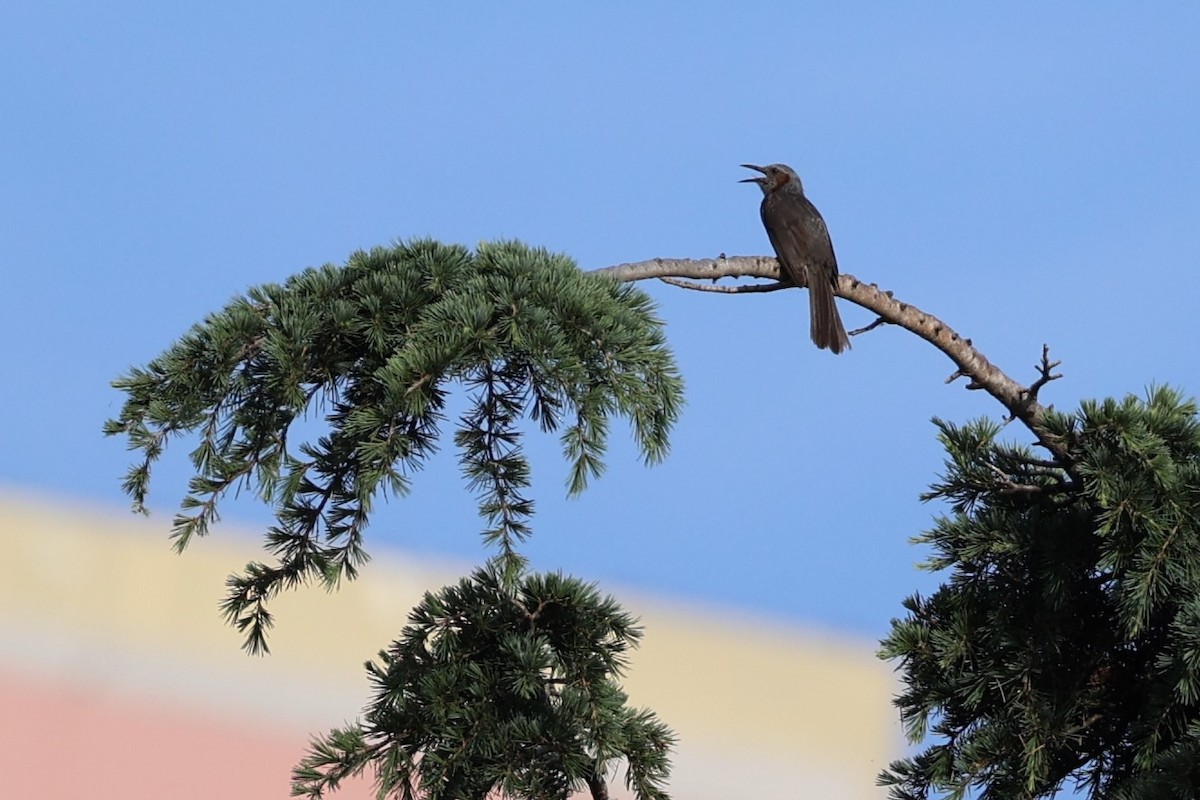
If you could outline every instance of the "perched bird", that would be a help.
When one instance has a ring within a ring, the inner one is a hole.
[[[744,164],[740,166],[763,173],[760,177],[748,178],[738,182],[756,182],[765,194],[760,209],[762,220],[783,272],[796,286],[808,286],[810,306],[810,336],[817,347],[837,354],[851,347],[836,306],[833,288],[838,279],[838,269],[829,233],[821,214],[805,196],[800,178],[790,167],[782,164],[763,166]]]

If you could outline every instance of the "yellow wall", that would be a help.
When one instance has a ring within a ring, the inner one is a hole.
[[[314,587],[285,595],[272,605],[277,623],[270,640],[272,656],[252,658],[239,649],[241,636],[221,622],[217,608],[227,574],[259,556],[253,533],[222,526],[178,557],[169,547],[166,518],[141,519],[112,508],[94,508],[9,492],[0,494],[0,551],[5,554],[4,580],[0,580],[0,667],[11,683],[25,674],[58,685],[127,692],[184,713],[295,733],[313,733],[354,717],[368,696],[361,664],[393,639],[422,593],[457,578],[465,570],[393,554],[377,555],[359,580],[330,595]],[[890,701],[893,688],[887,668],[872,657],[873,644],[811,634],[708,608],[687,607],[605,586],[642,619],[647,632],[624,683],[634,703],[652,707],[680,736],[672,790],[678,797],[719,800],[743,796],[748,775],[759,797],[881,797],[873,777],[900,749]],[[69,770],[50,742],[44,758]]]

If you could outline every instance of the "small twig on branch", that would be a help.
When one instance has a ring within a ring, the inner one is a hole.
[[[1056,462],[1050,460],[1036,459],[1027,459],[1026,463],[1034,467],[1044,470],[1057,470],[1061,469],[1061,465]]]
[[[1065,485],[1069,483],[1068,477],[1064,477],[1064,470],[1059,465],[1043,466],[1039,466],[1036,461],[1025,461],[1024,466],[1032,473],[1051,478],[1060,484]]]
[[[1042,422],[1047,409],[1038,402],[1037,391],[1046,383],[1060,376],[1050,373],[1059,362],[1049,362],[1048,349],[1044,347],[1040,378],[1033,385],[1026,387],[1014,380],[990,362],[973,344],[940,319],[909,304],[898,301],[876,285],[863,283],[852,275],[842,273],[835,288],[836,295],[875,313],[882,320],[868,326],[868,330],[886,322],[903,328],[930,342],[954,362],[956,370],[947,383],[961,376],[970,378],[967,388],[984,390],[1003,405],[1014,419],[1018,419],[1034,434],[1039,444],[1051,453],[1058,467],[1070,468],[1070,459],[1067,444],[1049,432]],[[722,256],[714,259],[659,259],[617,265],[593,271],[623,282],[655,278],[669,278],[716,281],[721,278],[754,277],[779,282],[780,276],[777,259],[766,256]]]
[[[1005,494],[1035,494],[1044,491],[1044,487],[1033,484],[1021,484],[1013,481],[1009,475],[1002,470],[991,463],[987,463],[986,466],[997,475],[1002,488],[1001,491]]]
[[[857,336],[865,333],[885,324],[889,324],[889,321],[881,316],[867,326],[855,329],[848,332],[848,336]]]
[[[1049,349],[1048,344],[1044,344],[1040,364],[1036,367],[1039,372],[1039,377],[1028,389],[1031,398],[1036,399],[1040,390],[1043,386],[1051,381],[1059,379],[1062,377],[1061,373],[1052,373],[1052,370],[1061,365],[1061,361],[1050,362],[1049,357]]]
[[[730,294],[771,292],[791,287],[792,285],[778,282],[770,284],[724,285],[706,284],[674,277],[664,276],[659,278],[662,282],[690,290],[707,292],[724,293]]]

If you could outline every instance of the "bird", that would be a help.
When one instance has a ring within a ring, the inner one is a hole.
[[[762,221],[778,259],[782,271],[793,284],[808,287],[810,306],[810,336],[817,347],[838,354],[852,347],[835,304],[834,286],[838,283],[838,268],[830,236],[824,218],[805,195],[800,178],[792,168],[782,163],[764,166],[741,164],[745,168],[761,172],[761,176],[747,178],[738,182],[758,184],[764,195],[760,209]]]

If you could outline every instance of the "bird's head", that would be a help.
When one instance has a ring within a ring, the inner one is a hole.
[[[800,179],[794,170],[785,164],[773,164],[765,166],[759,166],[751,164],[741,164],[742,167],[761,172],[761,176],[744,179],[738,182],[749,182],[758,184],[765,195],[790,184],[802,192],[802,185]]]

